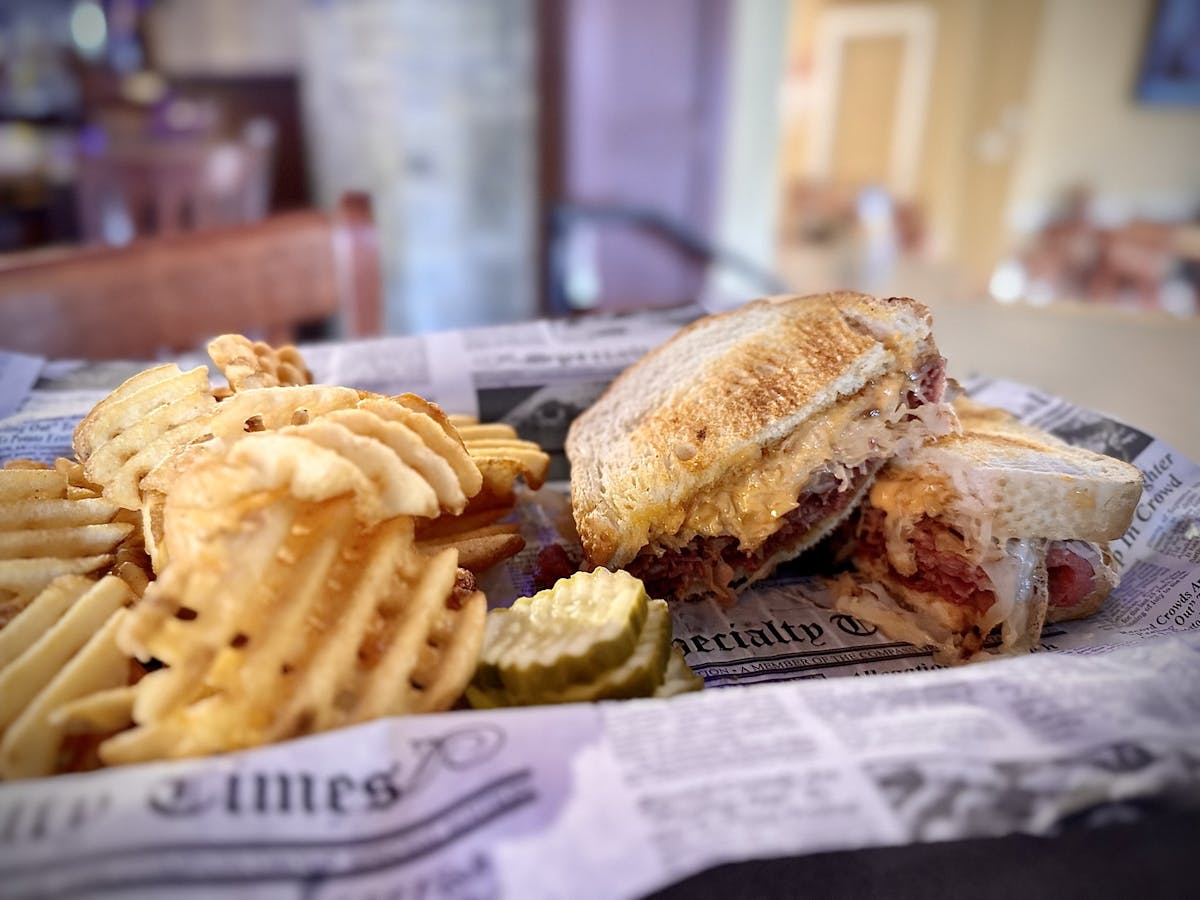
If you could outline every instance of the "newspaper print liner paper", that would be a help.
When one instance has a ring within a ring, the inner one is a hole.
[[[1200,806],[1200,467],[1142,432],[1018,384],[976,381],[973,394],[1079,443],[1132,460],[1146,474],[1146,491],[1127,537],[1113,544],[1124,580],[1099,616],[1047,630],[1040,649],[1060,651],[951,671],[911,672],[889,679],[832,677],[934,668],[922,650],[883,640],[855,620],[831,612],[821,582],[784,576],[753,592],[733,612],[693,605],[677,611],[676,640],[709,684],[742,687],[671,700],[403,718],[248,753],[186,763],[133,767],[0,787],[0,878],[13,896],[136,889],[161,897],[170,885],[222,885],[265,895],[299,886],[313,893],[629,897],[727,860],[1023,832],[1040,834],[1087,824],[1109,810]],[[527,589],[536,549],[570,529],[563,495],[546,488],[521,524],[530,546],[487,586],[493,604]],[[15,436],[25,455],[57,456],[68,398],[35,396],[15,418],[0,422],[0,449]],[[606,376],[597,350],[573,379],[560,368],[555,384],[515,391],[545,408]],[[498,371],[473,374],[477,403],[498,402],[530,375]],[[323,362],[352,351],[335,346]]]

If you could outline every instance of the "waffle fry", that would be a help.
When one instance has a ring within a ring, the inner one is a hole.
[[[448,415],[436,404],[416,394],[408,392],[385,399],[390,399],[395,403],[411,411],[433,420],[443,431],[457,443],[462,444],[461,437],[452,422],[453,416]]]
[[[146,475],[141,481],[141,533],[143,549],[147,555],[152,573],[160,573],[166,565],[166,553],[164,545],[163,516],[167,493],[181,474],[198,462],[209,457],[213,449],[211,440],[186,445],[175,450]]]
[[[251,389],[312,384],[312,376],[297,348],[291,345],[275,348],[261,341],[253,342],[240,334],[225,334],[208,343],[208,355],[225,376],[233,393]]]
[[[534,442],[520,439],[512,427],[504,423],[479,424],[474,417],[456,415],[450,417],[450,422],[458,431],[468,452],[479,467],[483,478],[483,486],[471,505],[472,511],[505,506],[512,506],[515,502],[514,492],[516,480],[521,477],[531,489],[536,490],[543,485],[549,466],[549,456]]]
[[[74,495],[67,475],[59,469],[0,468],[0,629],[54,579],[68,574],[83,575],[101,572],[114,563],[117,546],[134,531],[134,525],[118,520],[119,507],[104,499]]]
[[[521,535],[521,529],[514,523],[510,523],[463,530],[463,532],[435,538],[417,539],[416,544],[427,557],[432,555],[453,546],[458,552],[458,565],[477,575],[485,571],[524,550],[524,539]]]
[[[313,423],[313,427],[328,424],[340,426],[385,444],[396,456],[424,479],[435,492],[441,509],[456,514],[466,507],[469,497],[478,490],[480,478],[477,468],[460,444],[443,439],[427,428],[425,417],[402,414],[391,401],[368,400],[361,403],[359,409],[334,412]]]
[[[142,529],[153,572],[161,572],[166,564],[163,511],[166,497],[182,473],[249,435],[270,431],[294,436],[292,429],[315,423],[305,440],[344,453],[359,452],[381,457],[381,465],[391,465],[392,475],[383,475],[377,484],[385,486],[393,508],[401,499],[394,495],[411,491],[426,501],[425,511],[404,514],[436,515],[439,509],[460,510],[478,488],[482,477],[459,443],[451,438],[427,415],[414,413],[391,399],[369,395],[363,400],[358,392],[347,388],[324,386],[248,389],[219,404],[211,415],[207,431],[215,439],[183,446],[168,456],[142,479]]]
[[[418,541],[436,541],[442,539],[448,539],[484,529],[495,524],[507,514],[510,510],[493,508],[474,512],[465,512],[456,516],[443,516],[433,519],[421,520],[416,523],[416,536]]]
[[[112,574],[124,581],[136,597],[142,597],[153,579],[154,573],[149,560],[144,551],[131,547],[118,549],[112,570]]]
[[[67,499],[82,499],[98,497],[102,496],[102,486],[88,480],[84,472],[83,465],[77,461],[60,458],[55,461],[54,468],[67,479]]]
[[[60,484],[60,480],[48,474],[54,468],[42,461],[20,458],[7,461],[0,467],[0,471],[4,470],[43,473],[39,475],[30,477],[34,479],[42,479],[48,483],[56,485]]]
[[[7,461],[1,468],[6,469],[35,470],[50,470],[52,467],[42,461],[25,458],[18,458]]]
[[[460,516],[441,516],[416,523],[416,546],[428,556],[454,546],[458,552],[458,565],[477,575],[524,550],[524,539],[521,535],[521,527],[515,523],[499,523],[499,519],[509,514],[511,508],[494,508],[473,512],[465,512]]]
[[[0,703],[0,778],[28,777],[116,763],[187,756],[243,748],[390,715],[442,710],[458,702],[474,672],[483,641],[487,604],[473,577],[524,546],[517,526],[496,521],[511,511],[518,478],[539,487],[547,470],[541,450],[506,427],[474,426],[473,451],[439,407],[414,395],[387,396],[314,384],[298,352],[224,335],[209,347],[232,392],[219,402],[204,370],[157,366],[127,380],[80,421],[72,441],[79,461],[15,461],[0,471],[0,628]],[[133,657],[165,664],[146,676]]]
[[[275,430],[291,425],[300,425],[338,409],[354,408],[360,400],[358,392],[348,388],[323,385],[306,385],[280,388],[247,389],[236,393],[216,406],[210,418],[209,432],[216,437],[233,442],[250,433]]]
[[[255,526],[249,533],[232,524],[226,540],[208,542],[195,559],[182,563],[179,554],[132,614],[118,639],[127,650],[166,661],[168,668],[149,674],[136,686],[133,717],[137,725],[100,745],[101,758],[112,764],[186,756],[247,747],[389,715],[446,708],[460,695],[472,673],[481,642],[486,600],[476,592],[456,609],[452,603],[456,569],[453,550],[428,560],[413,547],[411,519],[401,516],[363,530],[351,496],[315,504],[283,496],[255,508]]]
[[[418,521],[416,525],[416,537],[419,548],[428,556],[448,547],[455,547],[459,552],[459,566],[477,575],[524,549],[525,543],[517,523],[498,524],[499,520],[512,511],[510,507],[494,507],[475,512],[468,511],[456,516],[442,516],[435,519]]]
[[[114,521],[127,521],[133,529],[117,547],[111,573],[125,581],[136,597],[141,597],[154,575],[152,564],[146,549],[144,536],[141,526],[141,513],[120,509]]]
[[[110,736],[133,725],[132,711],[136,693],[135,684],[127,684],[90,693],[57,706],[49,715],[49,724],[62,729],[64,736],[101,734]],[[116,631],[124,621],[124,614],[118,612],[111,636],[115,646]]]
[[[216,404],[205,368],[199,367],[184,374],[174,363],[146,371],[128,380],[102,401],[83,419],[75,431],[74,448],[88,480],[103,486],[103,497],[128,509],[138,509],[140,504],[139,484],[142,478],[174,450],[204,435],[208,429],[208,415]]]
[[[214,437],[233,443],[247,434],[302,423],[334,410],[353,407],[359,400],[358,392],[345,388],[312,385],[243,390],[218,405],[210,389],[206,370],[200,368],[183,374],[173,365],[148,371],[164,373],[156,380],[136,375],[98,405],[75,430],[75,448],[87,480],[103,486],[104,496],[129,509],[141,509],[142,489],[167,491],[173,477],[209,450],[204,444]]]
[[[454,600],[447,603],[435,613],[429,633],[421,647],[409,680],[415,688],[409,696],[409,713],[429,713],[450,708],[464,692],[466,682],[461,679],[461,673],[476,666],[481,650],[486,622],[487,606],[485,595],[475,590],[472,583],[471,591],[462,595],[456,587]]]
[[[114,638],[124,614],[123,605],[133,599],[128,586],[116,577],[107,577],[97,582],[74,576],[57,579],[33,601],[0,637],[0,778],[9,779],[50,775],[60,768],[59,754],[66,731],[64,724],[51,719],[57,708],[90,694],[125,685],[130,677],[129,657],[118,649]]]
[[[415,432],[428,447],[448,462],[461,481],[467,496],[472,497],[478,492],[482,484],[482,479],[477,466],[464,449],[463,442],[439,407],[411,393],[392,398],[369,397],[362,400],[359,407],[382,417],[405,425]]]
[[[370,408],[336,412],[308,424],[252,435],[228,448],[216,458],[195,465],[180,476],[166,502],[163,521],[169,558],[174,559],[178,549],[190,554],[211,530],[221,531],[226,509],[240,509],[255,495],[284,491],[299,499],[318,503],[347,493],[353,496],[359,521],[368,526],[395,516],[437,516],[441,510],[461,511],[478,474],[462,447],[452,443],[449,452],[458,458],[452,461],[433,452],[405,428],[374,413],[387,410],[387,403],[371,401]]]
[[[429,554],[451,546],[459,550],[461,567],[476,573],[484,571],[521,551],[526,546],[516,524],[497,525],[498,520],[511,513],[516,503],[515,485],[520,477],[534,490],[543,485],[550,459],[535,443],[519,439],[513,427],[503,424],[480,425],[473,417],[457,415],[448,417],[447,424],[457,432],[472,460],[479,467],[482,481],[481,488],[471,499],[463,513],[455,517],[443,517],[428,523],[417,523],[418,545]]]
[[[537,445],[530,441],[499,439],[464,439],[470,454],[483,471],[496,471],[496,478],[505,478],[509,487],[517,475],[536,491],[544,482],[549,464],[549,456]]]
[[[148,557],[151,571],[155,574],[161,573],[165,567],[166,562],[164,526],[163,521],[166,499],[166,493],[158,491],[144,491],[143,496],[142,513],[142,533],[144,550]]]
[[[200,460],[208,458],[223,447],[214,438],[226,444],[234,443],[249,434],[276,430],[291,425],[304,424],[314,418],[335,410],[351,408],[358,402],[358,393],[350,389],[330,386],[301,386],[288,388],[246,390],[217,405],[206,418],[202,433],[187,443],[178,446],[156,464],[141,480],[139,486],[142,493],[142,508],[161,503],[161,498],[153,498],[154,494],[165,495],[179,476]],[[147,537],[147,547],[152,548],[162,539],[159,533],[156,538]]]
[[[305,424],[250,434],[232,444],[216,440],[208,457],[178,472],[162,505],[163,547],[169,561],[117,635],[120,648],[141,659],[157,658],[167,666],[143,678],[131,693],[134,727],[103,742],[98,753],[107,764],[180,757],[252,746],[387,715],[444,708],[455,701],[470,678],[481,643],[486,601],[478,592],[456,602],[457,552],[448,548],[429,559],[415,546],[413,518],[465,507],[469,484],[480,477],[464,448],[428,417],[386,399],[368,398],[355,409],[336,410]],[[119,720],[125,695],[113,695],[104,707],[69,710],[67,714],[93,722]]]

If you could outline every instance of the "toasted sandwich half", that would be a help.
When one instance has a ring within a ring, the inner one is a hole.
[[[1023,425],[1006,412],[961,397],[954,403],[963,430],[893,460],[878,476],[857,514],[852,562],[859,576],[854,583],[844,582],[838,608],[878,627],[891,638],[936,648],[939,661],[954,663],[986,656],[1026,653],[1038,642],[1044,622],[1086,617],[1097,610],[1118,580],[1106,542],[1120,537],[1127,530],[1142,492],[1142,475],[1134,465],[1071,446],[1042,431]],[[1001,641],[996,649],[984,649],[985,639],[998,628]]]
[[[626,569],[643,579],[652,596],[678,599],[711,596],[726,604],[736,603],[736,592],[815,543],[848,515],[887,458],[955,428],[954,412],[943,401],[945,362],[934,343],[928,309],[910,299],[878,299],[853,292],[770,298],[697,321],[624,372],[597,401],[572,424],[565,447],[571,463],[572,506],[587,565]]]

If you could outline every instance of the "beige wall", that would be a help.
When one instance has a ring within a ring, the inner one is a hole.
[[[1150,107],[1137,104],[1134,88],[1154,0],[1045,0],[1045,10],[1023,138],[1009,199],[1010,223],[1017,233],[1035,228],[1066,187],[1085,180],[1096,186],[1101,214],[1117,219],[1135,215],[1164,216],[1185,214],[1200,202],[1200,109]]]

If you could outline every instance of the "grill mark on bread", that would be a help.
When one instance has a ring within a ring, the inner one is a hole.
[[[701,473],[719,463],[736,437],[761,431],[771,423],[793,412],[876,346],[877,342],[854,327],[831,302],[814,309],[804,317],[784,321],[775,333],[746,343],[713,362],[726,372],[719,394],[703,388],[703,374],[697,375],[696,385],[687,385],[662,406],[640,419],[640,433],[648,438],[646,452],[661,453],[665,442],[673,446],[688,442],[674,437],[700,431],[714,438],[695,445],[698,452],[679,462],[688,470]],[[817,416],[844,398],[833,397],[812,415]],[[806,348],[803,357],[791,351],[792,346]]]

